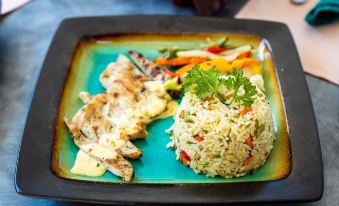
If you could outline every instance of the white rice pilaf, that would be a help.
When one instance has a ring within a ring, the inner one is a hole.
[[[254,102],[251,107],[251,111],[244,115],[240,114],[244,107],[238,104],[233,104],[229,106],[223,103],[216,98],[210,98],[207,100],[201,100],[194,94],[187,92],[178,108],[175,118],[175,122],[168,131],[171,135],[172,140],[167,146],[175,149],[177,159],[183,160],[180,154],[184,151],[189,157],[190,161],[185,162],[197,173],[203,173],[210,177],[221,176],[228,178],[243,176],[250,172],[254,172],[257,168],[264,164],[270,153],[273,147],[274,133],[272,113],[267,99],[264,93],[257,88],[258,93]]]

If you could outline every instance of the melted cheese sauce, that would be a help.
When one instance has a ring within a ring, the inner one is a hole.
[[[147,104],[141,105],[140,110],[144,115],[141,116],[146,116],[149,118],[151,118],[159,114],[165,110],[166,109],[167,101],[168,100],[162,99],[161,99],[156,96],[151,95],[149,98],[149,101],[147,101]]]
[[[175,115],[178,107],[179,105],[175,100],[171,100],[167,105],[167,106],[166,110],[156,117],[154,118],[157,119],[161,119],[170,117]]]
[[[77,154],[75,162],[71,170],[71,173],[76,174],[91,176],[95,177],[102,176],[106,171],[106,169],[100,164],[95,160],[81,150],[79,150],[78,154]]]

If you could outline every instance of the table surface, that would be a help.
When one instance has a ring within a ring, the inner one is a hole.
[[[0,205],[84,205],[79,203],[70,203],[24,197],[17,194],[14,187],[14,180],[16,161],[29,104],[40,70],[43,60],[54,33],[62,19],[69,17],[82,16],[115,15],[142,14],[161,14],[196,15],[191,8],[180,8],[172,6],[170,0],[150,0],[145,3],[141,0],[108,0],[104,1],[82,0],[34,0],[33,2],[6,16],[0,22],[0,130]],[[339,155],[339,87],[320,79],[307,75],[306,77],[313,103],[317,121],[323,156],[325,184],[324,196],[321,201],[310,203],[294,203],[298,205],[339,205],[339,163],[337,159]],[[219,12],[218,12],[218,16],[228,16]],[[223,11],[228,11],[226,7]]]

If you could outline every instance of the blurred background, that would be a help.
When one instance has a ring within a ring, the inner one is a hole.
[[[72,203],[68,203],[24,197],[15,193],[14,183],[15,165],[29,103],[35,87],[46,52],[56,30],[63,19],[73,17],[87,16],[132,15],[138,14],[149,15],[153,14],[172,15],[209,16],[219,18],[243,18],[282,22],[288,25],[295,40],[305,73],[316,115],[323,156],[325,181],[325,190],[322,200],[314,203],[303,203],[294,205],[339,205],[339,162],[337,158],[339,154],[339,32],[339,0],[282,0],[278,1],[256,0],[99,0],[0,0],[0,115],[0,176],[0,205],[76,205]]]

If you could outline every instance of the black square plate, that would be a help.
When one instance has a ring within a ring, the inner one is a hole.
[[[164,16],[122,16],[120,17],[99,17],[77,18],[64,20],[57,31],[44,63],[34,96],[31,105],[23,135],[17,166],[15,183],[17,192],[24,195],[63,200],[108,203],[223,203],[246,202],[279,201],[313,201],[321,198],[323,191],[323,175],[321,154],[317,128],[313,109],[301,64],[291,35],[286,25],[272,22],[248,20],[238,20],[194,17]],[[63,89],[64,82],[67,76],[73,53],[80,39],[87,36],[133,33],[166,33],[175,34],[184,32],[196,33],[236,33],[260,36],[270,42],[274,56],[276,72],[284,102],[292,153],[292,170],[290,175],[283,180],[264,182],[225,183],[215,184],[110,184],[74,181],[62,179],[51,172],[51,159],[55,122]],[[289,68],[287,72],[282,69]]]

